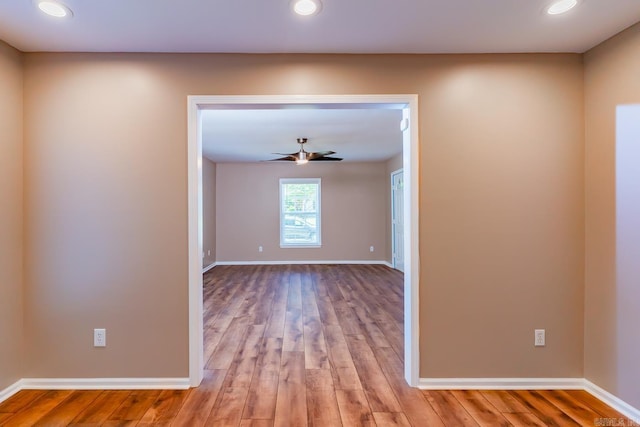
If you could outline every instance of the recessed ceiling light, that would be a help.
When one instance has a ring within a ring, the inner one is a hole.
[[[293,11],[299,15],[308,16],[316,14],[320,11],[321,4],[319,0],[295,0],[293,3]]]
[[[74,16],[72,12],[68,7],[63,4],[56,1],[48,0],[42,0],[37,2],[38,8],[43,12],[51,16],[59,18],[69,17]]]
[[[550,5],[547,9],[547,13],[551,15],[555,15],[562,14],[569,11],[577,5],[578,0],[559,0]]]

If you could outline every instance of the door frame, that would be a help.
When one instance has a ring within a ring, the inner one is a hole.
[[[191,386],[197,387],[203,379],[204,366],[202,252],[202,153],[201,110],[210,109],[277,108],[288,106],[299,108],[386,108],[402,110],[404,118],[399,126],[403,131],[403,168],[405,175],[404,198],[404,250],[405,262],[404,285],[404,368],[405,379],[410,386],[417,387],[419,380],[419,276],[420,271],[419,254],[419,181],[418,94],[398,94],[394,95],[238,95],[234,96],[218,95],[192,95],[187,98],[187,110],[188,214],[188,288],[189,314],[189,378]]]
[[[396,191],[394,187],[394,177],[402,172],[404,179],[404,169],[400,168],[395,170],[390,173],[391,197],[391,237],[390,235],[392,250],[392,256],[391,263],[393,268],[397,269],[395,253],[396,253],[395,228],[395,225],[393,221],[396,215],[394,196]],[[403,266],[404,264],[404,256],[403,258]],[[403,205],[404,203],[404,197],[403,199]]]

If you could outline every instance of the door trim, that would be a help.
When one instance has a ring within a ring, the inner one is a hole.
[[[391,263],[394,269],[397,269],[396,257],[395,256],[396,251],[395,230],[394,218],[396,217],[394,197],[395,195],[394,181],[394,177],[399,174],[404,172],[403,168],[398,168],[400,169],[395,170],[390,173],[391,197],[391,207],[391,237],[390,235],[392,250],[392,256]],[[404,197],[403,199],[403,205],[404,203]]]
[[[189,376],[191,386],[198,386],[203,378],[204,361],[203,352],[203,314],[202,261],[202,154],[201,111],[207,109],[237,109],[255,107],[267,107],[280,108],[289,105],[329,108],[395,108],[403,111],[403,124],[409,123],[408,131],[403,133],[403,169],[405,173],[404,206],[405,223],[404,244],[405,249],[404,306],[405,380],[412,386],[419,386],[419,266],[419,185],[418,94],[392,95],[240,95],[236,96],[192,95],[187,98],[187,120],[188,142],[187,146],[188,174],[188,282],[189,320]]]

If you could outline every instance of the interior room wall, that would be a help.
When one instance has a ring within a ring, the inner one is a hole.
[[[386,207],[384,162],[360,163],[356,162],[312,163],[302,166],[291,163],[218,163],[217,168],[217,234],[218,262],[251,261],[384,261],[387,238],[385,234]],[[279,178],[321,178],[321,248],[279,248]],[[263,246],[263,252],[258,251],[259,246]],[[374,252],[370,252],[370,246],[374,246]]]
[[[25,259],[36,260],[25,272],[25,304],[26,378],[127,378],[188,377],[187,220],[186,141],[186,94],[175,94],[170,80],[158,79],[154,70],[116,55],[97,55],[87,61],[81,56],[25,54],[25,117],[29,117],[25,135],[25,218],[26,224]],[[106,328],[107,348],[93,348],[93,328]],[[173,105],[180,98],[182,106]]]
[[[25,288],[27,377],[184,377],[188,375],[187,221],[187,129],[186,96],[194,94],[347,94],[414,93],[420,96],[420,325],[421,377],[583,377],[584,173],[583,71],[581,54],[478,55],[299,55],[31,53],[25,55],[26,179],[26,259],[39,260],[29,267]],[[108,348],[93,349],[91,340],[93,327],[107,327]],[[533,328],[547,328],[547,347],[533,348]]]
[[[0,202],[0,391],[22,378],[23,367],[23,208],[23,54],[0,41]]]
[[[638,330],[640,315],[637,304],[640,299],[640,276],[635,282],[637,286],[621,287],[616,276],[617,261],[616,244],[616,106],[624,104],[640,104],[640,24],[637,24],[586,53],[584,60],[585,65],[586,179],[586,260],[585,301],[585,377],[636,407],[640,407],[640,390],[637,380],[640,376],[640,337]],[[620,304],[621,301],[635,301],[633,305]]]
[[[216,261],[216,164],[205,157],[202,158],[202,190],[203,196],[202,200],[203,206],[203,268],[208,267]]]
[[[421,99],[420,227],[421,289],[421,377],[561,377],[578,378],[583,376],[584,166],[583,74],[580,56],[505,56],[501,60],[472,64],[459,62],[460,56],[451,59],[459,65],[436,74],[434,84]],[[534,329],[546,329],[546,347],[534,347]]]
[[[391,173],[403,167],[403,154],[401,153],[393,157],[386,162],[387,187],[386,192],[387,198],[386,202],[387,208],[386,231],[387,238],[386,255],[386,261],[393,265],[392,240],[392,227],[391,220],[392,222],[391,203]]]

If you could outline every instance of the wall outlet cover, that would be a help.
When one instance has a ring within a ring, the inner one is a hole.
[[[106,329],[100,328],[96,329],[94,329],[94,347],[106,347]]]

